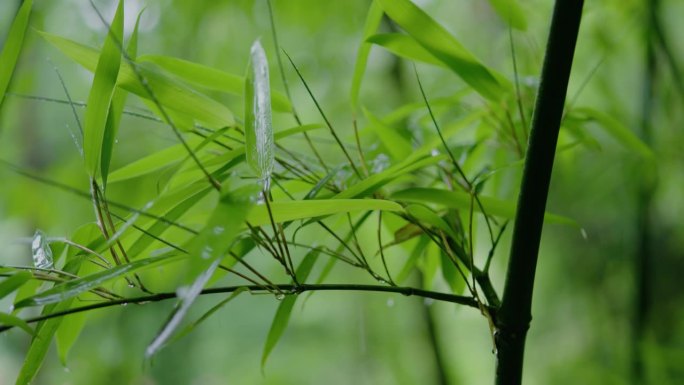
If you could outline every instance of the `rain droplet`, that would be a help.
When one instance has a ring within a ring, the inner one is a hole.
[[[213,248],[210,246],[206,245],[202,250],[201,254],[201,258],[206,259],[210,259],[212,256],[213,252]]]
[[[381,278],[379,278],[377,279],[378,283],[383,284],[387,284],[389,283],[385,280]]]
[[[69,368],[66,366],[63,367],[64,372],[69,373],[71,372]]]
[[[130,288],[134,288],[136,286],[132,283],[129,283],[126,285]]]
[[[382,153],[381,153],[373,160],[372,165],[372,173],[377,173],[381,172],[387,168],[388,168],[390,164],[390,160],[388,156],[386,154]]]
[[[32,255],[35,268],[50,269],[53,265],[53,255],[46,238],[44,234],[41,230],[36,230],[33,238],[32,245]]]
[[[431,155],[432,157],[436,157],[440,155],[440,152],[436,149],[432,149],[431,151]]]
[[[395,303],[393,299],[391,298],[390,297],[387,301],[387,307],[393,307]]]
[[[121,306],[125,307],[125,305],[126,307],[128,303],[126,302],[122,303],[121,302]]]
[[[224,227],[220,226],[216,226],[213,228],[213,232],[215,235],[219,235],[223,233],[224,231]]]
[[[286,296],[282,293],[277,293],[279,294],[276,294],[275,298],[280,301],[284,299],[285,297]]]
[[[423,301],[424,305],[428,307],[432,305],[434,303],[434,299],[430,298],[425,298]]]
[[[588,235],[585,229],[583,228],[581,228],[580,231],[581,235],[584,240],[587,240],[588,239]]]

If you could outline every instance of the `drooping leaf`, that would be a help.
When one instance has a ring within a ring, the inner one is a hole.
[[[268,334],[262,356],[261,364],[263,368],[271,352],[283,334],[289,322],[290,317],[297,298],[297,295],[287,295],[282,301],[278,307],[277,311]],[[297,278],[300,283],[304,283],[308,277],[314,265],[319,253],[317,250],[313,250],[306,254],[295,273]]]
[[[0,282],[0,299],[5,297],[19,288],[28,281],[32,278],[32,274],[27,271],[18,271]]]
[[[404,58],[438,66],[448,68],[446,64],[437,58],[410,36],[398,33],[390,33],[386,34],[378,34],[368,37],[367,41],[380,46],[386,49],[396,55]]]
[[[440,252],[440,256],[441,268],[442,276],[447,284],[454,294],[461,294],[465,286],[465,282],[463,277],[454,263],[444,252]],[[461,268],[461,271],[466,271],[465,269]]]
[[[371,44],[367,43],[366,39],[374,33],[378,28],[382,19],[383,12],[377,1],[372,1],[371,5],[368,12],[363,33],[363,40],[358,49],[357,54],[352,81],[350,96],[352,110],[355,111],[358,104],[358,99],[363,78],[366,68],[369,54],[371,48]]]
[[[85,116],[83,138],[83,146],[86,170],[93,179],[101,174],[101,156],[107,121],[121,61],[121,54],[119,46],[123,40],[123,1],[120,1],[95,69],[92,87],[89,94]],[[105,150],[111,154],[111,148]]]
[[[2,52],[0,52],[0,108],[2,107],[3,101],[15,68],[18,58],[20,54],[32,7],[33,0],[25,0],[16,15],[3,46]]]
[[[466,210],[470,210],[471,204],[471,197],[468,193],[457,191],[453,191],[431,188],[412,188],[392,193],[391,198],[399,201],[436,204],[451,208]],[[514,218],[516,210],[516,204],[512,202],[501,200],[496,198],[479,195],[478,197],[488,215],[498,216],[511,219]],[[543,218],[550,223],[553,223],[577,226],[576,222],[569,218],[553,214],[546,213]],[[474,204],[472,209],[476,212],[481,212],[479,205]]]
[[[378,0],[386,14],[399,25],[422,46],[434,56],[443,62],[469,85],[488,100],[498,102],[509,93],[511,86],[505,78],[484,65],[453,36],[426,13],[409,0]]]
[[[27,322],[20,318],[13,315],[2,312],[0,312],[0,326],[12,326],[17,327],[29,334],[29,335],[34,336],[34,332]]]
[[[88,314],[87,312],[81,312],[73,314],[64,317],[64,321],[59,326],[56,332],[55,337],[57,349],[57,353],[60,361],[63,366],[67,367],[67,357],[72,347],[78,338],[85,324]]]
[[[269,71],[267,58],[259,39],[252,44],[250,52],[250,60],[245,81],[245,148],[247,161],[258,177],[264,184],[264,189],[268,189],[273,168],[275,150],[271,117]]]
[[[215,271],[223,258],[229,250],[243,226],[244,220],[251,208],[250,200],[253,193],[253,186],[249,186],[246,190],[239,190],[225,194],[221,198],[212,215],[202,231],[190,241],[186,248],[190,251],[191,256],[190,263],[184,278],[184,285],[177,289],[178,304],[174,309],[169,318],[160,331],[146,349],[146,356],[150,357],[160,350],[173,335],[183,319],[185,315]]]
[[[524,12],[517,0],[488,0],[492,7],[501,18],[505,22],[515,29],[522,31],[527,31],[527,20]]]
[[[627,127],[618,120],[608,114],[589,107],[581,107],[575,108],[570,111],[569,115],[575,118],[594,121],[600,125],[605,131],[626,148],[638,154],[647,161],[653,161],[655,158],[654,152]]]
[[[401,270],[399,274],[395,277],[395,283],[400,284],[405,281],[405,280],[416,265],[417,262],[423,253],[430,242],[429,238],[427,236],[423,236],[419,238],[418,242],[412,251]]]
[[[144,55],[139,57],[138,61],[154,63],[163,69],[189,83],[194,84],[209,89],[237,95],[243,95],[244,90],[245,78],[241,76],[228,73],[211,67],[169,56],[153,55]],[[291,112],[291,107],[290,103],[285,95],[274,90],[271,94],[271,101],[274,110],[280,112]]]
[[[400,212],[404,209],[398,204],[389,200],[367,199],[328,199],[326,200],[277,201],[270,203],[274,221],[278,223],[286,222],[295,220],[312,218],[347,212],[380,210]],[[247,218],[248,222],[254,226],[264,225],[270,223],[269,216],[265,205],[256,205]]]
[[[63,301],[98,287],[107,282],[142,269],[163,263],[167,263],[175,261],[180,258],[178,254],[170,253],[171,254],[148,258],[116,266],[104,271],[76,279],[70,280],[56,285],[52,288],[28,298],[23,299],[15,304],[16,308],[31,306],[39,306]]]
[[[458,238],[454,231],[444,219],[443,219],[433,211],[427,207],[419,204],[410,204],[405,207],[406,211],[412,216],[417,219],[421,222],[442,231],[446,234],[453,238]]]
[[[213,128],[219,128],[234,125],[233,115],[227,107],[213,99],[190,88],[186,85],[172,78],[151,62],[141,62],[136,64],[137,69],[153,91],[158,101],[165,107],[195,118],[196,120]],[[99,54],[97,50],[65,38],[43,32],[39,32],[45,39],[70,58],[89,70],[93,72],[97,64]],[[117,86],[146,99],[150,98],[147,91],[138,79],[134,71],[128,62],[122,62],[117,82]]]

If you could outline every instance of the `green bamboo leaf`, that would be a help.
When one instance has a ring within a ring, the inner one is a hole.
[[[169,318],[160,331],[146,349],[146,356],[150,357],[160,350],[171,337],[180,324],[185,315],[215,271],[223,258],[230,249],[243,226],[244,220],[251,208],[250,200],[253,195],[252,186],[248,186],[247,189],[242,189],[223,195],[208,222],[200,233],[192,239],[187,247],[191,254],[191,262],[184,279],[184,285],[178,288],[176,292],[179,300]]]
[[[410,142],[403,137],[393,128],[387,125],[365,108],[363,108],[364,115],[365,115],[369,122],[369,127],[380,139],[382,143],[393,159],[397,161],[404,160],[408,154],[411,154],[413,150]]]
[[[58,356],[62,365],[67,368],[67,357],[72,347],[78,338],[85,324],[88,313],[86,312],[81,312],[66,316],[63,322],[59,326],[56,332],[55,338]]]
[[[635,152],[648,161],[653,162],[655,158],[654,152],[627,127],[618,120],[608,114],[589,107],[573,108],[569,113],[569,117],[579,119],[594,121],[600,125],[604,130],[627,149]]]
[[[143,55],[137,59],[141,62],[150,62],[155,64],[166,71],[176,76],[189,83],[208,89],[242,96],[244,91],[245,78],[241,76],[232,74],[207,66],[200,64],[169,56],[155,55]],[[271,100],[274,110],[280,112],[291,112],[291,107],[290,103],[285,95],[274,90],[271,95]]]
[[[377,1],[373,1],[369,9],[364,28],[363,35],[363,41],[359,47],[357,53],[350,94],[351,103],[353,111],[355,112],[359,97],[360,89],[367,64],[369,54],[371,48],[371,44],[367,43],[366,39],[377,30],[382,20],[383,12]]]
[[[527,31],[527,22],[525,13],[519,4],[517,0],[489,0],[489,2],[492,7],[501,18],[505,22],[513,28],[522,31]]]
[[[287,295],[282,301],[278,307],[277,311],[268,334],[262,356],[261,365],[263,369],[271,352],[283,334],[289,322],[290,317],[297,298],[297,295]],[[295,273],[299,282],[305,282],[311,271],[319,254],[317,250],[312,250],[304,257],[301,263],[298,267]]]
[[[25,321],[20,318],[13,315],[2,312],[0,312],[0,326],[12,326],[17,327],[23,330],[30,335],[34,336],[35,334],[33,330]]]
[[[416,170],[438,163],[447,157],[443,155],[436,156],[424,157],[421,159],[416,159],[410,155],[406,160],[394,165],[379,173],[370,176],[336,195],[334,199],[357,198],[369,195],[396,178]]]
[[[453,191],[431,188],[412,188],[392,193],[391,198],[400,201],[422,203],[436,204],[451,208],[466,210],[470,210],[471,204],[471,195],[467,193],[458,191]],[[511,219],[514,218],[516,210],[516,204],[512,202],[501,200],[496,198],[479,195],[478,197],[484,207],[487,214]],[[548,213],[545,213],[544,218],[547,222],[552,223],[578,226],[575,221],[566,217]],[[480,208],[477,204],[473,204],[473,210],[477,212],[481,212]]]
[[[219,128],[234,125],[233,115],[229,109],[215,100],[190,88],[183,83],[174,79],[154,64],[149,62],[141,62],[136,64],[137,69],[153,91],[159,102],[165,107],[188,116],[192,116],[198,121],[212,128]],[[96,67],[99,55],[97,50],[74,41],[44,32],[39,32],[45,39],[67,56],[88,70],[93,71]],[[128,62],[123,62],[121,66],[118,77],[117,86],[146,99],[150,98],[145,88],[139,81],[135,73]]]
[[[461,294],[465,287],[465,282],[463,278],[454,263],[444,252],[440,252],[440,256],[441,268],[442,276],[447,284],[454,294]],[[467,271],[462,266],[461,271]]]
[[[367,199],[330,199],[326,200],[277,201],[270,204],[273,218],[276,223],[286,222],[295,220],[312,218],[347,212],[381,210],[398,212],[402,212],[403,208],[398,204],[389,200]],[[256,205],[246,220],[253,226],[265,225],[270,223],[268,212],[265,205]]]
[[[396,283],[400,284],[405,281],[408,276],[415,267],[420,256],[424,254],[424,251],[430,242],[430,240],[427,236],[423,236],[419,238],[418,242],[412,251],[405,263],[400,272],[395,279]]]
[[[106,127],[121,60],[121,54],[119,50],[119,45],[123,38],[123,1],[120,1],[96,66],[92,87],[89,94],[85,116],[83,139],[83,146],[86,170],[93,179],[101,174],[101,157]],[[107,148],[106,152],[111,153],[111,148]]]
[[[39,306],[63,301],[98,287],[109,281],[140,270],[146,268],[164,263],[176,261],[182,256],[172,253],[170,254],[148,258],[116,266],[110,269],[86,276],[61,283],[45,291],[28,298],[23,299],[15,304],[16,308],[31,306]]]
[[[2,106],[6,92],[13,74],[18,58],[20,54],[32,7],[33,0],[25,0],[18,12],[11,26],[0,55],[0,107]]]
[[[499,75],[484,65],[445,29],[421,9],[408,0],[378,0],[387,15],[398,24],[421,45],[434,56],[443,62],[469,85],[488,100],[497,102],[510,93],[511,85],[503,76]]]
[[[437,58],[410,36],[398,33],[389,33],[387,34],[378,34],[368,37],[367,41],[380,46],[392,53],[398,56],[411,60],[417,61],[442,67],[449,68],[445,63]],[[424,103],[420,104],[424,107]]]
[[[32,278],[32,274],[27,271],[18,271],[7,278],[0,282],[0,299],[5,297],[19,288]]]
[[[258,39],[253,44],[250,51],[250,60],[245,81],[245,145],[247,161],[264,185],[264,190],[268,190],[270,185],[270,179],[273,168],[275,150],[271,117],[269,71],[267,57]]]
[[[127,91],[115,87],[107,117],[103,139],[101,158],[101,172],[103,189],[107,187],[109,168],[111,161],[114,146],[127,97]],[[126,51],[127,56],[134,61],[137,55],[138,37],[138,32],[140,20],[142,14],[142,10],[138,15],[135,26]]]
[[[406,212],[420,221],[426,224],[442,231],[454,239],[458,238],[453,229],[449,226],[447,222],[433,211],[424,205],[418,204],[410,204],[405,207]]]

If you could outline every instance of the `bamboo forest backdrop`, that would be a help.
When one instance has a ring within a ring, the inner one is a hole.
[[[523,1],[371,0],[157,0],[3,0],[0,7],[0,384],[511,384],[680,384],[684,379],[684,301],[678,280],[684,268],[684,157],[683,2],[672,0]]]

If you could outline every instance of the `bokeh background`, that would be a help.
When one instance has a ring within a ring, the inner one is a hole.
[[[644,139],[657,155],[657,169],[644,170],[641,159],[597,127],[589,131],[594,140],[557,156],[548,209],[576,220],[586,232],[586,238],[575,228],[547,224],[544,230],[524,372],[526,384],[633,384],[636,367],[642,367],[643,384],[681,384],[684,380],[684,309],[680,278],[684,268],[684,97],[681,86],[684,51],[684,1],[660,0],[657,18],[669,51],[657,50],[654,70],[647,67],[648,16],[654,0],[599,0],[586,3],[569,92],[577,105],[590,106],[612,115]],[[493,382],[494,360],[487,322],[474,310],[395,294],[318,293],[298,303],[287,331],[262,371],[260,364],[263,345],[278,302],[272,296],[241,295],[187,337],[162,351],[151,363],[144,360],[144,350],[171,309],[171,302],[94,311],[71,353],[65,368],[51,351],[34,384],[429,384],[438,381],[425,312],[431,312],[450,384],[488,384]],[[0,114],[0,157],[52,179],[87,190],[87,178],[70,134],[76,126],[69,106],[18,96],[27,95],[65,99],[55,68],[59,70],[74,100],[86,101],[93,76],[43,41],[35,30],[42,30],[100,47],[106,30],[86,0],[36,0],[25,46],[8,97]],[[130,34],[137,14],[144,7],[138,53],[172,55],[239,74],[245,71],[250,45],[259,36],[271,58],[274,54],[267,5],[264,0],[126,0],[126,29]],[[348,96],[352,73],[369,1],[272,0],[281,46],[293,57],[325,109],[347,140],[353,140]],[[35,182],[0,166],[0,264],[30,264],[30,247],[25,241],[38,228],[53,236],[69,236],[79,225],[94,220],[90,201]],[[449,30],[482,61],[509,76],[513,76],[509,30],[486,1],[419,0],[415,2]],[[412,67],[374,46],[362,90],[363,104],[382,115],[409,101],[420,101]],[[530,24],[526,32],[513,31],[520,78],[534,84],[540,71],[552,2],[532,0],[520,2]],[[126,116],[121,127],[112,170],[154,151],[176,143],[171,131],[165,126]],[[0,385],[13,384],[30,340],[18,330],[0,335]],[[426,65],[418,65],[430,97],[448,96],[465,86],[456,76]],[[293,71],[286,66],[295,105],[307,123],[321,120]],[[111,194],[142,203],[155,189],[154,181],[142,179],[113,190]],[[497,254],[493,269],[495,287],[501,289],[510,233],[508,229]],[[0,42],[4,40],[19,0],[0,1]],[[364,281],[365,275],[348,269],[337,269],[331,281]],[[191,316],[196,317],[215,303],[216,299],[200,298]],[[100,0],[94,2],[109,20],[117,2]],[[216,98],[241,112],[240,99],[218,94]],[[275,116],[276,129],[293,125],[290,116]],[[283,89],[272,60],[273,86]],[[634,364],[634,349],[640,350],[641,364]],[[650,81],[654,90],[650,96],[645,90]],[[130,97],[130,109],[141,104]],[[5,298],[0,304],[5,309],[12,303]],[[370,142],[374,136],[361,133]]]

